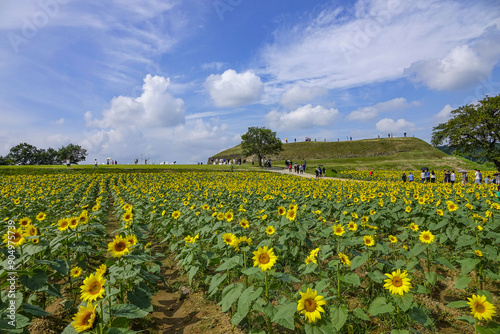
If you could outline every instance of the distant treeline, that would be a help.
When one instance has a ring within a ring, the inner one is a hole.
[[[33,145],[22,143],[11,148],[9,153],[5,156],[0,156],[0,165],[53,165],[64,164],[69,158],[70,164],[76,164],[81,161],[84,161],[87,155],[87,151],[78,145],[70,144],[64,146],[57,150],[52,148],[44,149],[40,149]]]
[[[474,157],[470,156],[464,156],[459,153],[453,148],[448,145],[444,145],[440,146],[436,146],[436,148],[449,155],[460,156],[474,162],[482,163],[491,162],[487,158],[483,157],[481,157],[481,153],[483,153],[483,149],[476,149],[474,152]],[[496,148],[500,151],[500,144],[496,144]]]

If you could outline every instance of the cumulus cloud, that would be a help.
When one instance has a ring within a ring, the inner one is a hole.
[[[492,57],[483,55],[478,51],[466,45],[454,47],[443,59],[436,59],[414,63],[408,68],[407,72],[411,74],[413,82],[422,83],[432,89],[441,90],[455,90],[464,89],[480,81],[481,78],[488,77],[493,68],[497,62],[497,57]],[[497,45],[498,52],[500,56],[500,50]]]
[[[71,143],[71,141],[69,137],[65,135],[61,134],[52,134],[54,135],[50,135],[45,139],[45,143],[49,146],[52,147],[61,147],[70,143]]]
[[[289,130],[306,129],[315,126],[331,126],[339,114],[339,110],[332,108],[328,109],[322,106],[313,107],[310,103],[293,111],[289,112],[270,111],[264,118],[271,128],[276,128],[282,130]]]
[[[491,70],[491,64],[498,63],[500,55],[497,51],[500,8],[484,2],[464,3],[459,1],[447,0],[438,1],[428,0],[416,1],[361,0],[356,2],[354,12],[349,8],[326,8],[317,14],[314,19],[298,23],[274,32],[274,40],[263,49],[261,55],[266,66],[264,70],[274,83],[279,84],[296,81],[307,81],[308,85],[325,87],[329,89],[360,86],[366,84],[390,80],[407,76],[406,70],[413,65],[433,59],[447,60],[451,63],[442,71],[446,78],[437,80],[430,79],[430,70],[422,72],[422,79],[437,87],[460,86],[462,83],[452,83],[453,78],[466,82],[471,74],[461,65],[466,61],[473,61],[471,72],[483,74]],[[479,44],[475,44],[477,40],[483,40],[491,48],[481,47],[479,55]],[[473,51],[462,48],[453,49],[459,45],[474,47]],[[439,64],[432,62],[432,68],[439,68]],[[454,18],[443,23],[443,17]]]
[[[376,104],[371,106],[360,108],[351,112],[347,117],[349,120],[358,121],[369,121],[375,119],[379,114],[383,112],[398,111],[402,111],[412,106],[419,105],[416,101],[410,103],[404,98],[400,97],[394,99]]]
[[[151,76],[149,73],[144,79],[141,96],[136,98],[125,96],[119,96],[112,99],[110,107],[102,113],[102,119],[95,119],[90,111],[85,112],[85,118],[87,126],[100,128],[121,127],[133,124],[143,127],[171,127],[185,122],[185,108],[183,99],[173,97],[167,90],[171,79],[159,76]]]
[[[262,94],[264,85],[259,77],[255,74],[253,72],[247,71],[243,73],[238,73],[234,70],[230,69],[221,74],[212,74],[205,80],[205,86],[216,106],[221,107],[236,107],[252,103],[258,101]]]
[[[434,119],[439,123],[445,122],[449,120],[451,117],[451,111],[454,110],[448,103],[441,111],[434,116]]]
[[[304,103],[309,101],[318,96],[325,95],[329,91],[325,88],[319,87],[307,87],[300,85],[296,85],[289,89],[281,96],[280,100],[280,104],[286,106],[291,106]]]
[[[377,130],[378,130],[384,134],[387,133],[393,133],[402,132],[415,131],[416,127],[414,123],[407,121],[403,119],[399,119],[395,121],[389,118],[385,118],[376,123],[376,126]]]

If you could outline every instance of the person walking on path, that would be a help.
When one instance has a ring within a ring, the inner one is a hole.
[[[97,159],[95,159],[94,162],[94,167],[98,167]]]

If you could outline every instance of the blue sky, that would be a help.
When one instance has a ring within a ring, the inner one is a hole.
[[[12,1],[0,2],[0,155],[5,155],[16,143],[27,142],[41,148],[58,148],[69,143],[79,144],[88,150],[87,164],[111,157],[121,163],[131,163],[135,158],[148,157],[151,162],[195,163],[240,142],[240,137],[251,126],[265,126],[275,131],[281,139],[302,141],[307,137],[330,141],[371,138],[406,134],[430,141],[433,127],[448,119],[450,110],[500,92],[500,3],[496,0],[467,1],[439,0],[410,1],[396,0],[325,1],[317,0],[189,0],[153,0],[141,1],[113,0],[102,2],[71,0]]]

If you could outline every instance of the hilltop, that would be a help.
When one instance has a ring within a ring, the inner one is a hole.
[[[321,164],[338,170],[347,169],[377,169],[400,170],[417,170],[424,166],[437,170],[444,169],[470,169],[483,167],[468,160],[449,155],[420,139],[411,137],[403,138],[392,138],[368,139],[361,140],[329,142],[319,141],[288,143],[283,144],[284,150],[279,155],[271,157],[274,165],[284,165],[285,159],[300,163],[307,159],[307,165]],[[241,144],[212,156],[211,158],[243,159]],[[246,161],[252,161],[253,157],[249,157]]]

